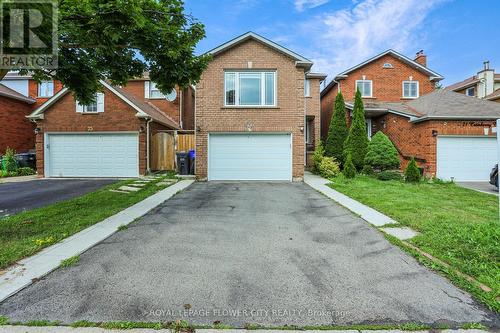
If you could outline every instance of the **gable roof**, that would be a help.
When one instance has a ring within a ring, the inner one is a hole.
[[[430,76],[430,80],[439,81],[445,78],[438,73],[424,66],[402,54],[392,49],[387,50],[375,56],[336,75],[332,81],[322,90],[321,95],[322,95],[332,88],[336,83],[336,81],[342,79],[347,78],[348,74],[378,59],[386,55],[391,55],[400,60],[414,67],[418,70]]]
[[[37,101],[36,100],[30,97],[28,97],[4,85],[0,83],[0,96],[4,96],[5,97],[10,98],[24,102],[29,104],[33,104]]]
[[[495,91],[488,95],[484,97],[484,99],[491,100],[495,100],[500,98],[500,88],[498,89],[495,90]]]
[[[446,87],[445,89],[447,90],[454,91],[459,90],[465,88],[467,88],[476,84],[480,81],[477,77],[478,76],[472,76],[462,81],[458,82]]]
[[[407,103],[408,106],[423,115],[410,121],[417,122],[434,119],[458,119],[469,120],[492,119],[496,119],[500,118],[500,103],[489,101],[442,89],[440,89],[420,97]]]
[[[294,52],[289,49],[274,42],[256,33],[249,31],[229,41],[218,46],[207,52],[207,54],[212,54],[210,55],[215,56],[225,51],[248,40],[255,40],[277,51],[290,57],[295,60],[297,65],[301,65],[310,68],[313,64],[313,62],[299,54]]]
[[[127,104],[137,111],[136,116],[140,118],[150,118],[157,122],[172,128],[175,129],[179,129],[180,127],[176,122],[162,111],[152,104],[144,101],[141,101],[133,96],[125,92],[121,89],[106,82],[101,80],[100,83],[106,88],[121,99]],[[26,117],[28,118],[33,119],[43,119],[43,113],[53,105],[57,101],[69,92],[68,88],[64,88]]]

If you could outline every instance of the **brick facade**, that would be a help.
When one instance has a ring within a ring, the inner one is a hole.
[[[257,41],[250,39],[214,57],[203,74],[196,90],[196,150],[197,154],[196,165],[196,173],[199,179],[207,179],[207,139],[209,133],[218,132],[247,132],[250,124],[253,132],[279,132],[292,134],[292,175],[294,179],[302,179],[304,173],[305,155],[304,128],[306,100],[304,96],[304,68],[296,67],[295,60]],[[277,88],[277,107],[244,108],[238,107],[224,107],[224,69],[239,69],[248,70],[250,61],[252,69],[265,70],[276,70]],[[315,116],[319,116],[319,101],[315,107],[313,103],[308,113]],[[319,81],[311,83],[311,94],[319,90]],[[312,109],[318,107],[317,113]]]
[[[8,146],[19,153],[33,150],[35,146],[34,124],[25,117],[30,114],[32,110],[32,105],[25,102],[10,98],[0,96],[0,122],[1,126],[0,135],[0,155],[4,154]]]
[[[194,130],[194,93],[192,88],[190,87],[183,90],[176,88],[177,96],[173,102],[168,101],[164,98],[152,99],[145,99],[145,80],[140,80],[130,80],[126,86],[122,87],[123,91],[132,95],[137,99],[150,102],[165,113],[176,122],[180,125],[182,119],[182,129],[189,130]]]
[[[357,69],[350,73],[347,78],[341,80],[332,88],[321,96],[322,123],[321,134],[322,140],[326,139],[328,128],[333,112],[335,98],[338,92],[339,85],[345,101],[353,101],[356,90],[356,80],[362,80],[364,75],[366,80],[372,80],[372,98],[363,98],[364,102],[404,102],[412,99],[403,98],[403,81],[408,81],[411,76],[413,81],[419,81],[419,91],[420,97],[435,90],[435,82],[431,81],[428,75],[421,72],[408,64],[389,54],[387,54]],[[384,63],[389,63],[394,67],[390,68],[383,68]]]
[[[373,132],[380,130],[384,132],[393,142],[400,153],[401,167],[404,170],[411,157],[415,157],[418,165],[423,168],[426,176],[431,177],[436,176],[437,146],[437,137],[448,135],[473,136],[485,136],[484,129],[488,127],[488,135],[494,137],[497,135],[491,129],[496,126],[495,120],[479,121],[455,120],[432,120],[415,123],[410,123],[408,118],[393,114],[388,114],[372,120]]]
[[[36,136],[37,167],[38,175],[44,177],[44,138],[46,133],[61,132],[83,133],[102,132],[135,132],[139,133],[139,173],[142,175],[146,173],[146,121],[135,116],[137,111],[130,106],[117,96],[106,89],[104,101],[104,113],[88,114],[77,113],[74,97],[69,93],[56,102],[49,109],[45,111],[43,120],[37,120],[37,127],[41,130]],[[151,126],[152,134],[159,130],[168,129],[162,125],[153,123]]]

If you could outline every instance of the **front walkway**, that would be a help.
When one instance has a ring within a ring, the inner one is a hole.
[[[466,322],[483,322],[492,326],[496,317],[444,278],[419,265],[415,260],[387,241],[380,232],[352,213],[303,183],[228,183],[195,183],[136,222],[85,252],[75,265],[56,271],[0,304],[0,313],[13,321],[43,320],[60,321],[67,324],[80,320],[96,322],[119,321],[167,322],[181,319],[194,324],[212,325],[216,320],[238,328],[250,323],[273,327],[288,325],[306,326],[360,324],[398,324],[408,322],[436,324],[443,322],[456,326]]]

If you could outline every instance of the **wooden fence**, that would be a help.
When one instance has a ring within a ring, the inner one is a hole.
[[[159,132],[152,137],[151,146],[151,169],[155,171],[164,170],[176,170],[176,152],[194,150],[195,148],[195,134],[179,134],[175,133]]]

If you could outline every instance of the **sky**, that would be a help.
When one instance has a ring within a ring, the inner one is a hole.
[[[483,61],[490,60],[490,66],[500,72],[500,0],[231,0],[185,0],[185,10],[206,25],[206,38],[199,43],[196,53],[203,53],[245,32],[253,31],[298,53],[314,62],[313,71],[328,74],[327,82],[336,74],[390,48],[413,58],[416,52],[423,49],[427,57],[428,67],[446,78],[441,82],[446,86],[476,74],[483,66]]]

